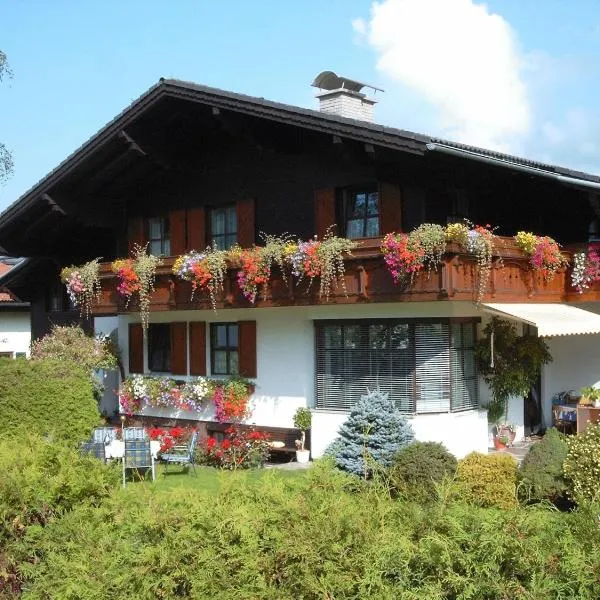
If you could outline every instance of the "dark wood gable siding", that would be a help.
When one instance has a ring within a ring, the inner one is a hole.
[[[401,193],[400,186],[394,183],[382,182],[379,186],[380,214],[380,218],[381,234],[385,234],[402,230],[401,215],[402,206],[401,203]]]
[[[336,190],[332,187],[315,190],[314,199],[315,223],[316,233],[321,240],[324,237],[329,227],[336,224]]]
[[[183,254],[186,249],[186,212],[183,208],[179,210],[174,210],[169,212],[169,230],[171,255],[176,256]]]

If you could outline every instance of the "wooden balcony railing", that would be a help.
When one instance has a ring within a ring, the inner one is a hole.
[[[327,303],[343,304],[400,301],[477,300],[478,272],[475,258],[463,252],[457,245],[449,244],[440,268],[434,272],[419,272],[409,284],[395,285],[379,250],[382,238],[361,240],[360,246],[346,259],[345,291],[339,288],[334,290]],[[482,301],[507,302],[558,302],[569,300],[595,299],[596,292],[587,292],[584,299],[570,287],[570,273],[566,270],[561,271],[549,282],[530,268],[528,259],[517,247],[513,238],[497,237],[488,290]],[[159,267],[151,307],[153,311],[172,310],[211,309],[207,295],[197,292],[192,300],[192,285],[171,274],[175,257],[164,258],[163,265]],[[306,280],[298,282],[290,275],[285,278],[274,268],[266,298],[257,297],[256,307],[326,304],[326,300],[318,297],[318,286]],[[134,298],[126,310],[122,299],[116,290],[117,282],[108,262],[101,265],[102,292],[100,301],[93,311],[96,316],[137,310],[137,303]],[[235,265],[232,266],[224,285],[224,291],[217,304],[217,308],[239,308],[252,306],[237,288]]]

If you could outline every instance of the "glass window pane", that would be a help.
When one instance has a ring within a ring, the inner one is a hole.
[[[223,239],[222,237],[223,243],[223,249],[229,249],[234,246],[237,242],[237,236],[235,233],[233,234],[226,235]]]
[[[354,239],[363,237],[363,226],[364,222],[361,220],[349,220],[347,224],[346,231],[347,238]]]
[[[211,211],[211,231],[213,235],[219,235],[225,234],[225,212],[221,209],[216,209]]]
[[[358,193],[354,195],[350,213],[351,218],[365,218],[366,203],[367,199],[365,193]]]
[[[368,194],[368,201],[367,216],[379,216],[378,201],[378,192],[372,192]]]
[[[463,335],[463,341],[464,347],[470,347],[474,346],[474,329],[473,325],[469,323],[465,323],[462,327]]]
[[[162,254],[165,256],[170,256],[170,240],[167,239],[163,241],[162,246]]]
[[[379,226],[379,217],[372,217],[367,220],[366,233],[366,237],[375,237],[379,236],[380,229]]]
[[[229,335],[228,342],[228,346],[231,348],[238,348],[238,324],[228,325],[228,331]]]
[[[474,350],[466,350],[463,352],[464,362],[464,377],[475,377],[475,357]]]
[[[237,233],[237,220],[236,207],[232,206],[226,209],[226,229],[227,233]]]
[[[239,371],[238,351],[232,351],[229,353],[230,361],[230,367],[229,374],[237,374]]]
[[[361,337],[361,327],[358,325],[353,325],[349,326],[344,326],[344,347],[352,349],[360,347]]]
[[[451,327],[452,342],[452,346],[456,348],[462,348],[462,335],[463,329],[461,323],[453,323]]]
[[[149,237],[152,239],[160,239],[162,235],[162,228],[161,223],[162,219],[154,218],[149,219]]]
[[[219,250],[224,250],[228,249],[226,246],[225,236],[213,236],[212,239],[212,246],[217,248]]]
[[[150,242],[149,247],[150,253],[153,255],[158,256],[162,255],[162,244],[160,240],[155,240]]]
[[[406,350],[410,347],[409,324],[398,324],[393,327],[391,331],[391,347],[396,350]]]
[[[337,348],[341,347],[341,326],[326,326],[323,331],[324,339],[324,343],[326,348]]]
[[[215,343],[217,347],[227,347],[227,325],[217,325],[215,328]]]
[[[389,349],[390,336],[389,335],[389,329],[384,325],[369,325],[369,344],[371,349]]]
[[[213,367],[213,372],[216,374],[227,374],[227,351],[215,351],[213,355],[214,364]]]

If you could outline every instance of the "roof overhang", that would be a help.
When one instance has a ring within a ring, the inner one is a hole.
[[[481,306],[487,312],[498,316],[528,324],[537,327],[539,337],[545,337],[588,334],[600,334],[600,315],[595,313],[566,304],[506,303],[488,303]]]

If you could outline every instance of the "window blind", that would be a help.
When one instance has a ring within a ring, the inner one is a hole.
[[[477,378],[474,359],[474,323],[460,323],[457,328],[449,322],[380,320],[360,322],[316,322],[316,387],[317,407],[333,410],[349,410],[369,390],[379,389],[387,393],[399,409],[407,414],[445,412],[452,410],[464,410],[477,407]]]

